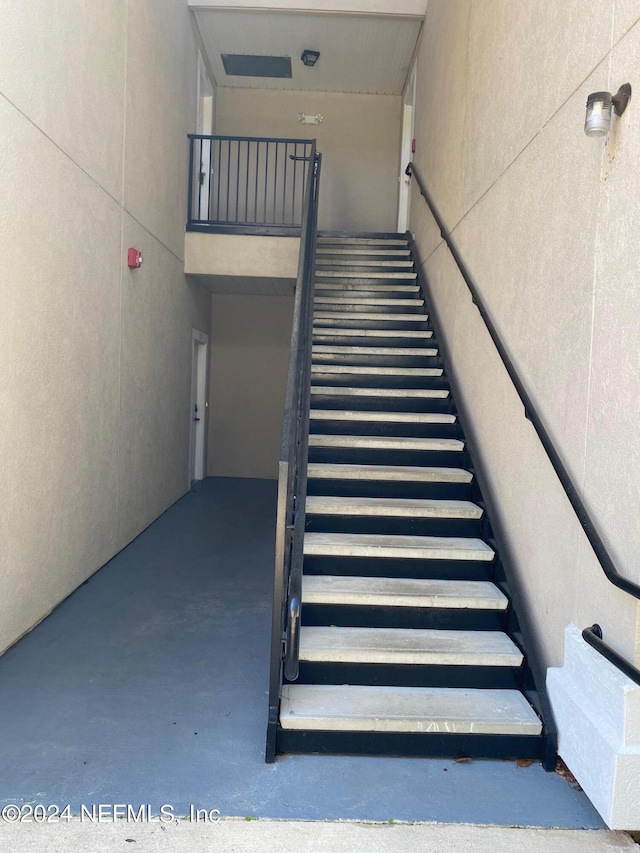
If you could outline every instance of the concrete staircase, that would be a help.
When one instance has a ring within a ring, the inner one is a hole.
[[[486,540],[490,530],[406,239],[319,236],[317,246],[310,423],[299,679],[282,687],[278,751],[294,751],[537,758],[541,754],[542,722],[522,690],[526,677],[526,660],[517,638],[517,622],[503,584],[494,583],[495,550]]]

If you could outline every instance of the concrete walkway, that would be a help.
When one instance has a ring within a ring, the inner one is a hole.
[[[349,822],[329,822],[251,821],[227,819],[205,825],[179,821],[130,825],[122,821],[89,825],[75,819],[68,824],[50,825],[0,825],[0,851],[8,853],[99,853],[128,850],[134,853],[211,853],[218,850],[227,853],[281,853],[288,850],[297,853],[409,853],[427,851],[431,853],[513,853],[630,853],[638,848],[626,834],[601,830],[543,830],[487,826],[428,824],[380,824]]]
[[[71,815],[100,804],[147,804],[155,815],[163,804],[172,804],[175,815],[188,814],[190,807],[216,809],[224,817],[306,820],[406,821],[601,830],[605,826],[584,794],[555,773],[545,773],[538,763],[522,767],[511,761],[467,761],[311,755],[284,756],[272,765],[264,764],[275,515],[276,484],[268,481],[210,479],[195,488],[0,659],[0,806],[69,805]],[[255,833],[249,821],[223,831]],[[259,824],[263,833],[281,831],[281,825]],[[63,838],[67,829],[53,827],[50,838]],[[319,832],[305,825],[301,832]]]

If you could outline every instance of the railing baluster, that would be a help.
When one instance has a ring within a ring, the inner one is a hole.
[[[193,173],[194,151],[194,145],[195,141],[192,137],[189,141],[189,173],[188,196],[188,205],[187,218],[188,224],[191,224],[193,217]]]
[[[265,160],[265,169],[264,192],[263,220],[263,222],[266,222],[267,214],[267,196],[269,173],[269,147],[270,143],[267,139],[266,145]],[[256,202],[256,208],[257,206],[257,200]]]
[[[235,207],[235,222],[239,222],[239,188],[240,166],[240,152],[241,142],[239,139],[236,143],[236,184]]]
[[[285,213],[286,207],[286,190],[287,180],[288,156],[288,143],[285,143],[284,160],[284,171],[283,194],[282,223],[286,223],[286,217]]]
[[[256,155],[255,178],[254,203],[254,211],[253,222],[256,223],[259,221],[258,214],[258,197],[259,175],[260,149],[260,141],[256,145]]]

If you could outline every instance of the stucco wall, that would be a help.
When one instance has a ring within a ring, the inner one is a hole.
[[[587,93],[631,82],[640,97],[640,0],[593,0],[587,16],[581,0],[520,0],[430,0],[418,60],[415,159],[519,369],[589,505],[605,533],[623,574],[640,581],[640,431],[639,268],[640,218],[637,214],[640,149],[639,100],[633,101],[606,142],[582,134]],[[601,623],[606,639],[630,658],[638,656],[638,607],[605,580],[500,363],[475,307],[414,186],[410,221],[443,324],[446,342],[501,516],[547,665],[561,662],[564,626]]]
[[[318,224],[321,229],[356,231],[395,231],[397,223],[398,175],[402,104],[400,96],[385,96],[308,92],[264,91],[244,89],[218,88],[216,94],[216,134],[315,139],[323,157]],[[324,115],[321,125],[301,125],[296,118],[300,112]]]
[[[186,0],[112,0],[108,3],[58,4],[4,0],[0,38],[0,452],[0,542],[0,651],[11,644],[187,490],[192,328],[210,331],[210,296],[206,290],[186,281],[182,269],[186,174],[186,134],[195,124],[196,55]],[[128,271],[125,255],[128,245],[142,249],[145,263],[140,270]]]
[[[210,419],[208,469],[209,475],[277,479],[294,302],[293,296],[214,294],[212,298],[212,338],[210,385]]]

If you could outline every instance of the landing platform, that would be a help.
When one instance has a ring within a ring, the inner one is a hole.
[[[77,814],[82,804],[149,804],[156,813],[166,803],[178,814],[188,814],[190,807],[219,810],[222,816],[315,820],[428,821],[561,828],[600,828],[604,825],[584,794],[555,774],[546,774],[538,764],[520,768],[513,762],[432,760],[299,755],[280,758],[275,765],[264,764],[276,484],[270,481],[207,479],[192,490],[0,660],[0,804],[68,804]]]

